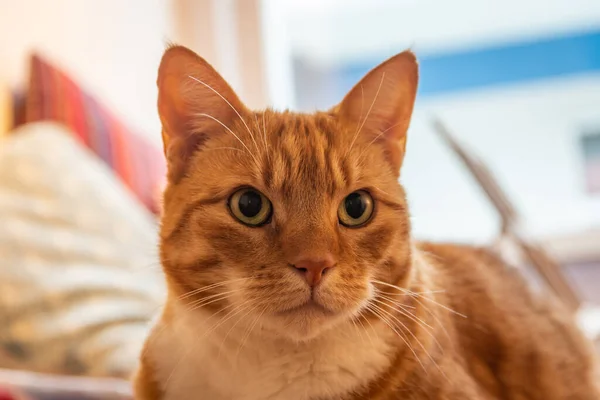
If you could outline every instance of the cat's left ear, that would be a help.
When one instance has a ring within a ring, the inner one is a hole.
[[[342,120],[351,126],[356,126],[361,135],[368,135],[369,139],[381,142],[384,146],[387,157],[395,171],[399,171],[404,157],[407,133],[415,100],[418,81],[418,65],[415,55],[408,50],[387,60],[372,70],[356,85],[352,89],[335,109]],[[351,129],[352,133],[357,132]]]
[[[167,159],[169,180],[176,182],[185,174],[189,158],[210,138],[224,132],[225,127],[230,125],[232,120],[240,118],[248,112],[234,91],[210,64],[192,51],[182,46],[171,46],[164,54],[160,64],[157,81],[158,89],[158,107],[162,128],[162,134],[165,154]]]

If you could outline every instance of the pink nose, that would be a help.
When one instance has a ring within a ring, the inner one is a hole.
[[[304,277],[309,285],[312,287],[316,286],[321,280],[324,275],[335,265],[335,261],[332,255],[327,254],[321,257],[304,257],[299,259],[292,264]]]

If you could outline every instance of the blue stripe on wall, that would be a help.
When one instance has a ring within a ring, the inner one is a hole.
[[[547,78],[578,74],[587,72],[600,71],[600,30],[591,32],[551,38],[545,38],[535,41],[446,54],[425,56],[420,59],[420,81],[419,96],[428,96],[476,88],[525,82]],[[382,60],[371,60],[373,61],[348,66],[339,71],[341,78],[340,85],[345,88],[349,88],[374,66]]]

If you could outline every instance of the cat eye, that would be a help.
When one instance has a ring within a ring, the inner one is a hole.
[[[256,190],[251,188],[244,188],[235,192],[229,199],[228,205],[233,216],[241,222],[250,226],[259,226],[265,224],[269,219],[271,215],[272,209],[271,203],[263,194]]]
[[[348,195],[340,204],[338,210],[338,217],[341,224],[348,227],[358,227],[366,223],[372,216],[374,208],[374,203],[373,199],[369,193],[363,190],[356,191]]]

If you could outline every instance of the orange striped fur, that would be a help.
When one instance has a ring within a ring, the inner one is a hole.
[[[468,247],[415,243],[412,238],[405,191],[398,181],[417,84],[417,63],[411,52],[403,52],[375,68],[332,110],[310,114],[248,110],[231,89],[210,65],[186,48],[172,47],[165,53],[159,72],[159,108],[169,172],[161,231],[161,259],[169,290],[168,301],[145,346],[135,384],[137,399],[244,399],[248,400],[407,399],[599,399],[593,376],[594,363],[588,344],[560,305],[535,297],[513,272],[487,251]],[[253,188],[271,202],[271,216],[256,227],[241,222],[231,204],[238,188]],[[340,213],[346,210],[346,196],[358,190],[371,196],[374,205],[371,217],[356,227],[348,226]],[[308,269],[319,267],[320,281],[308,280]]]

